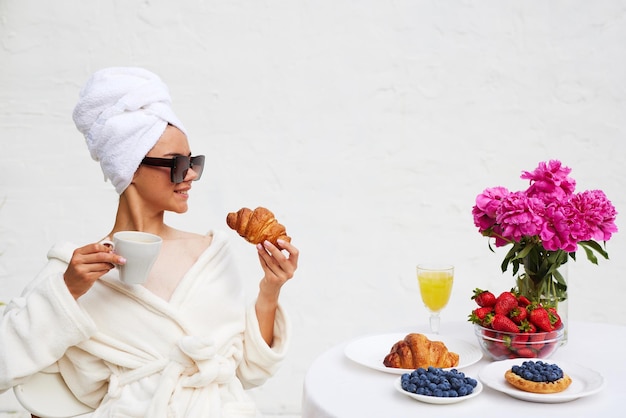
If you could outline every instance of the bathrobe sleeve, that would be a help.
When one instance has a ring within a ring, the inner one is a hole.
[[[73,246],[53,246],[48,255],[48,263],[28,287],[21,296],[9,302],[0,321],[0,393],[22,382],[31,375],[52,365],[61,357],[69,347],[87,339],[96,331],[95,324],[78,305],[64,283],[63,274],[73,251]]]
[[[247,389],[262,385],[269,378],[275,374],[280,367],[287,354],[291,331],[291,327],[290,322],[285,312],[280,305],[277,309],[274,326],[274,335],[272,347],[268,346],[262,336],[257,318],[254,303],[247,308],[246,317],[246,325],[244,335],[244,344],[243,348],[244,352],[243,360],[238,369],[237,374],[246,390]]]

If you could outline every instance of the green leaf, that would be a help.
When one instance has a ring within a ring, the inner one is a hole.
[[[597,258],[594,254],[591,248],[581,244],[581,245],[583,248],[589,261],[597,265],[598,263]]]
[[[516,258],[518,259],[522,259],[529,255],[535,248],[535,245],[531,243],[529,243],[517,254]]]
[[[563,276],[559,270],[555,268],[553,273],[553,277],[555,278],[557,283],[557,287],[562,290],[564,290],[567,288],[567,284]]]
[[[509,264],[515,259],[517,251],[518,245],[518,243],[515,243],[505,256],[501,266],[502,273],[506,271]]]
[[[580,244],[585,250],[588,255],[589,253],[586,249],[594,250],[601,255],[606,259],[609,259],[608,253],[605,250],[599,243],[593,240],[588,240],[590,241],[583,241],[579,242],[579,246]]]
[[[513,260],[513,270],[512,274],[515,275],[518,273],[520,265],[519,261],[515,260],[514,262]]]

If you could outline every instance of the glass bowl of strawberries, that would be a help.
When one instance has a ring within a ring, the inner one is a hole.
[[[562,326],[554,331],[530,333],[526,332],[513,333],[498,331],[475,324],[475,334],[478,339],[479,345],[486,358],[497,361],[506,359],[517,358],[536,358],[545,359],[553,355],[561,344],[564,330]]]
[[[539,358],[544,359],[553,355],[561,344],[564,334],[564,327],[556,309],[537,302],[531,302],[526,298],[509,291],[503,292],[497,296],[486,290],[475,289],[472,298],[478,305],[469,316],[469,321],[474,324],[475,333],[482,351],[486,358],[496,361],[513,358]]]

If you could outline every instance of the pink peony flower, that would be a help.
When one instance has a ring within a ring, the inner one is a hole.
[[[502,236],[506,239],[513,241],[519,241],[525,236],[531,236],[536,235],[542,230],[544,221],[542,216],[543,208],[542,202],[538,199],[533,197],[529,197],[523,192],[513,192],[504,198],[497,210],[496,217],[496,221],[502,229]]]
[[[577,244],[578,240],[571,234],[572,228],[570,205],[566,202],[559,204],[552,204],[546,207],[544,212],[545,220],[542,230],[539,234],[544,248],[549,251],[563,250],[567,252],[575,252],[577,249]]]
[[[575,195],[572,199],[572,204],[577,212],[577,222],[581,225],[582,233],[579,240],[588,240],[592,239],[597,240],[606,241],[610,239],[613,233],[617,232],[617,226],[615,225],[616,211],[614,207],[603,192],[599,190],[589,190]]]
[[[488,230],[495,224],[496,216],[496,212],[501,203],[501,200],[509,194],[509,191],[503,187],[494,187],[483,190],[485,191],[476,197],[476,203],[472,211],[474,219],[474,224],[478,227],[480,232],[482,233]]]
[[[561,200],[570,196],[574,193],[576,181],[568,176],[572,169],[563,166],[559,160],[552,160],[547,163],[541,162],[533,172],[524,171],[520,178],[530,180],[530,185],[526,192],[529,196],[538,197],[548,203],[557,200]]]

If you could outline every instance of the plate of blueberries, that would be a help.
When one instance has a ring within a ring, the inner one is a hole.
[[[434,404],[448,404],[460,402],[477,396],[483,389],[481,382],[473,378],[469,377],[455,369],[444,369],[432,367],[425,368],[419,368],[409,373],[404,373],[400,378],[395,381],[395,388],[400,392],[412,398],[422,402]]]

